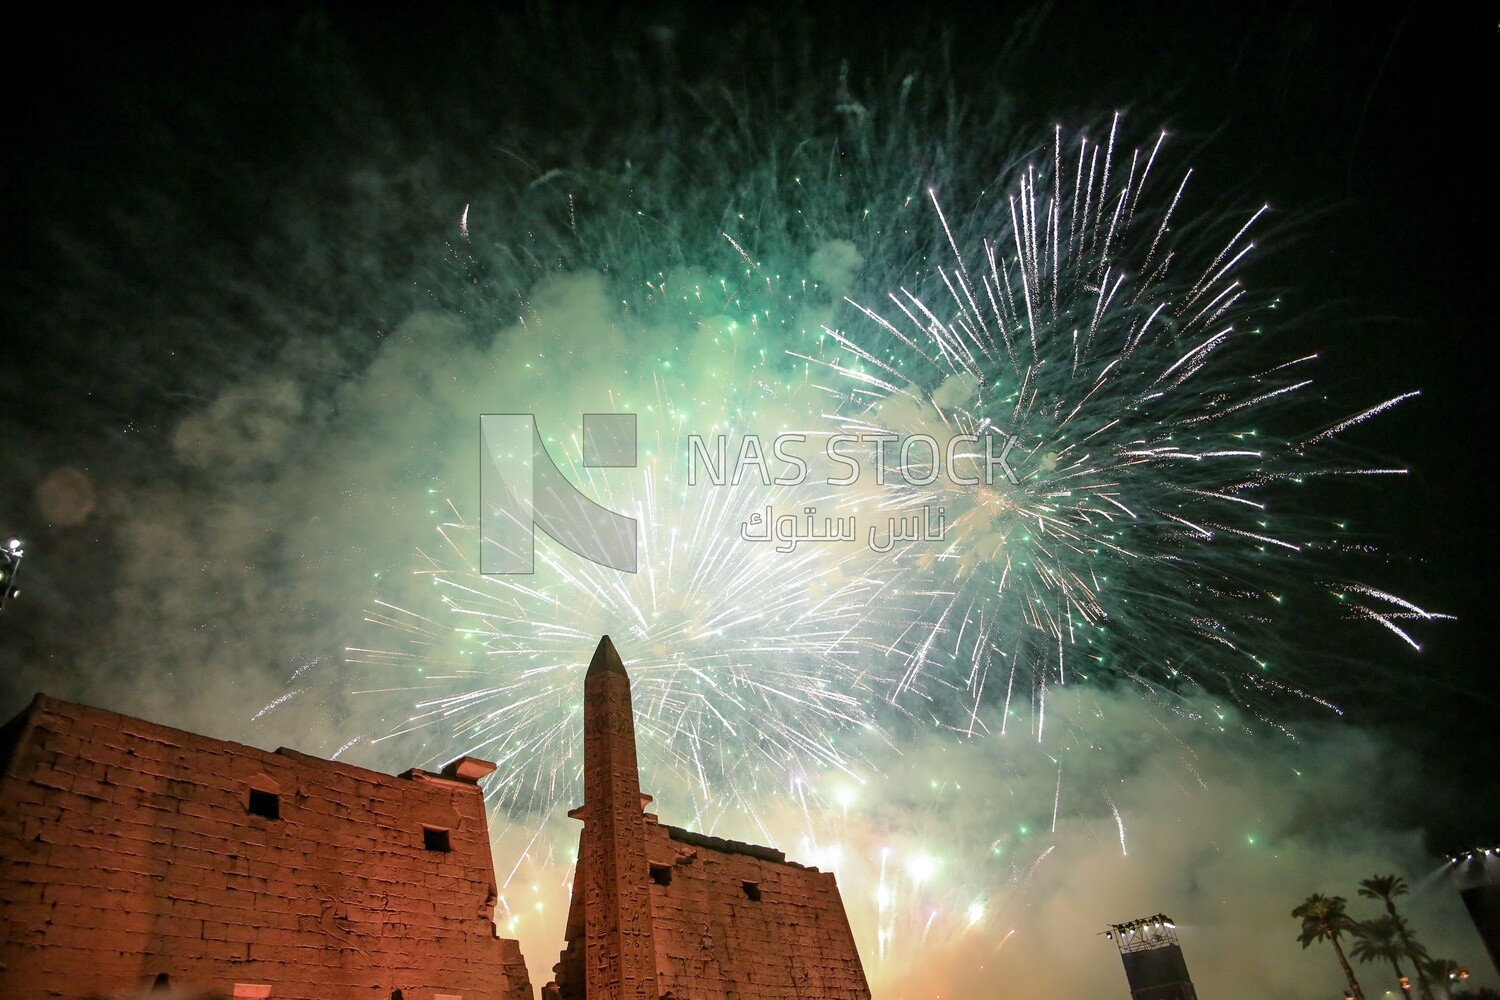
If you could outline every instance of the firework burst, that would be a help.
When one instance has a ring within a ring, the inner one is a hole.
[[[928,194],[950,258],[895,286],[880,307],[857,303],[849,326],[825,331],[831,351],[799,354],[821,386],[838,397],[837,420],[850,433],[927,436],[939,442],[995,436],[1014,443],[1015,482],[994,476],[970,487],[930,469],[908,470],[881,501],[896,513],[941,506],[951,528],[940,545],[892,551],[867,572],[901,577],[904,628],[886,630],[886,652],[903,664],[895,697],[961,689],[964,699],[945,721],[972,734],[984,727],[986,701],[999,701],[1003,731],[1018,700],[1031,704],[1031,730],[1042,737],[1048,687],[1086,679],[1127,679],[1164,706],[1196,688],[1259,708],[1255,693],[1300,692],[1298,676],[1278,654],[1286,646],[1287,604],[1322,598],[1349,616],[1375,621],[1415,646],[1403,623],[1440,617],[1396,596],[1344,577],[1328,560],[1331,519],[1317,517],[1291,492],[1315,477],[1400,473],[1350,462],[1330,450],[1338,434],[1408,398],[1400,396],[1348,418],[1308,427],[1311,356],[1265,361],[1267,303],[1252,297],[1240,276],[1265,207],[1248,213],[1214,243],[1215,219],[1180,221],[1191,171],[1168,179],[1158,161],[1164,138],[1124,154],[1117,146],[1118,115],[1106,141],[1066,143],[1059,128],[1042,163],[1027,165],[996,211],[977,210],[955,229],[932,193]],[[980,480],[982,457],[969,446],[962,478]]]
[[[761,793],[811,795],[812,779],[833,770],[862,781],[866,749],[881,738],[871,707],[880,701],[859,649],[860,622],[878,582],[857,574],[849,554],[834,556],[811,547],[789,553],[742,542],[739,529],[767,509],[817,501],[815,493],[759,484],[753,477],[736,486],[690,486],[679,472],[687,449],[681,416],[659,382],[652,414],[666,430],[649,445],[643,466],[619,477],[584,465],[573,440],[572,464],[589,494],[640,523],[640,572],[628,575],[540,545],[536,575],[483,577],[475,564],[479,549],[478,526],[450,503],[451,518],[438,526],[439,544],[420,554],[442,608],[431,613],[381,603],[369,619],[406,637],[380,649],[350,649],[351,661],[405,673],[415,709],[396,733],[445,731],[455,745],[500,763],[496,805],[505,813],[546,813],[578,796],[582,769],[582,651],[610,632],[630,654],[643,771],[658,788],[670,782],[678,809],[692,808],[695,823],[709,826],[726,806],[753,812]]]

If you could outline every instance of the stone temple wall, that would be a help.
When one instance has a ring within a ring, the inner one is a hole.
[[[497,937],[492,919],[496,893],[483,798],[477,780],[494,767],[465,757],[437,775],[415,770],[396,777],[283,749],[273,753],[40,696],[0,734],[0,995],[11,1000],[107,995],[143,989],[165,973],[173,989],[292,1000],[389,1000],[399,989],[402,1000],[531,1000],[533,992],[516,942]]]
[[[652,919],[658,958],[658,979],[661,990],[679,1000],[789,1000],[796,997],[828,1000],[868,1000],[870,993],[834,875],[783,860],[779,851],[706,837],[664,825],[648,823],[647,851],[652,880]]]

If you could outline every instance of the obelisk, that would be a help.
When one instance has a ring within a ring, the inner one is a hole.
[[[585,882],[585,985],[587,1000],[659,1000],[650,904],[649,870],[645,852],[644,801],[639,784],[630,682],[617,651],[607,635],[602,637],[584,677],[585,785],[581,860]]]

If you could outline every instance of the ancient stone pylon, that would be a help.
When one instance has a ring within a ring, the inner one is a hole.
[[[585,989],[588,1000],[659,1000],[643,813],[649,799],[640,792],[630,682],[620,658],[607,634],[599,643],[585,677],[584,710],[585,746],[585,799],[583,808],[573,813],[584,821],[580,856],[586,903]]]

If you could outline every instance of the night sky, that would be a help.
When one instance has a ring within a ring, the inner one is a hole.
[[[1317,3],[1291,7],[1165,4],[1140,14],[1124,6],[875,11],[866,4],[751,9],[677,5],[407,11],[317,6],[155,17],[42,15],[17,34],[4,70],[4,267],[0,274],[0,535],[26,541],[21,595],[0,616],[0,716],[13,716],[37,690],[228,738],[330,754],[362,737],[347,760],[391,770],[464,751],[447,729],[376,745],[369,738],[402,727],[400,699],[370,699],[345,650],[374,644],[365,618],[378,599],[401,601],[443,472],[411,456],[434,446],[469,455],[466,427],[405,422],[404,380],[425,401],[464,368],[409,348],[424,324],[441,325],[455,356],[486,357],[547,274],[593,272],[625,283],[720,253],[726,205],[741,195],[723,164],[658,166],[686,141],[715,148],[705,93],[747,93],[747,115],[775,105],[810,117],[810,144],[837,130],[830,104],[845,64],[849,89],[881,114],[880,84],[911,70],[973,111],[959,145],[918,165],[960,190],[973,163],[1056,124],[1101,132],[1119,109],[1135,144],[1168,129],[1175,163],[1191,165],[1207,211],[1269,204],[1252,279],[1281,298],[1291,350],[1320,354],[1317,388],[1330,410],[1348,414],[1414,388],[1423,395],[1360,427],[1346,442],[1361,463],[1410,468],[1410,476],[1326,486],[1317,500],[1372,546],[1379,586],[1457,620],[1419,624],[1420,654],[1377,627],[1335,631],[1311,615],[1283,635],[1306,688],[1343,709],[1337,720],[1311,702],[1281,701],[1263,709],[1307,739],[1239,738],[1198,760],[1216,796],[1286,814],[1280,868],[1225,862],[1211,829],[1191,818],[1161,825],[1151,781],[1105,798],[1139,823],[1162,869],[1157,880],[1121,870],[1107,808],[1082,803],[1072,881],[1006,875],[1010,906],[982,949],[974,937],[912,938],[876,962],[857,869],[839,873],[878,996],[928,996],[972,982],[987,962],[1028,984],[1056,959],[1016,957],[1046,934],[1195,905],[1197,887],[1273,880],[1256,912],[1280,922],[1196,971],[1204,996],[1330,996],[1339,985],[1332,956],[1299,950],[1287,911],[1313,890],[1355,896],[1352,880],[1320,884],[1329,856],[1402,872],[1417,886],[1414,922],[1438,950],[1484,970],[1483,951],[1436,871],[1441,853],[1500,836],[1496,686],[1487,641],[1495,551],[1487,459],[1493,398],[1487,352],[1494,253],[1495,22],[1412,6],[1387,12]],[[699,175],[722,184],[683,201],[665,265],[641,259],[653,236],[618,223],[638,189],[689,190]],[[905,835],[916,795],[895,772],[860,836]],[[956,780],[985,778],[966,749],[916,735],[900,766],[945,759]],[[1127,733],[1166,731],[1125,702],[1098,743],[1149,756]],[[551,931],[520,926],[534,980],[544,983],[562,912]],[[506,252],[477,263],[456,230],[464,206]],[[561,263],[537,249],[565,224],[600,236]],[[1009,796],[1039,790],[1051,810],[1054,776],[1016,765]],[[970,833],[937,843],[954,898]],[[556,850],[526,870],[542,883],[567,867]],[[1325,792],[1287,786],[1294,769],[1327,780]],[[497,866],[509,870],[518,841],[497,833]],[[763,842],[776,823],[741,830],[724,818],[729,834]],[[1086,971],[1055,995],[1096,996]],[[1266,967],[1302,962],[1266,994]],[[995,821],[968,804],[943,820]],[[584,176],[567,211],[556,196]],[[1098,964],[1099,941],[1074,940]],[[1108,767],[1080,784],[1104,788]],[[1118,888],[1095,896],[1079,879]],[[1100,981],[1124,992],[1105,962]]]

